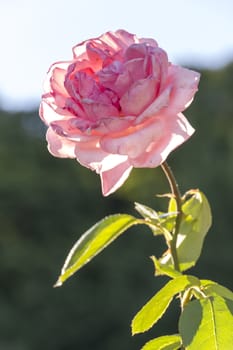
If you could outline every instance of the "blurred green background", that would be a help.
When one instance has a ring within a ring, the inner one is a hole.
[[[153,264],[148,257],[154,254],[159,256],[165,247],[159,238],[153,238],[149,230],[139,226],[131,229],[60,288],[52,288],[68,251],[80,235],[98,220],[108,214],[120,212],[134,213],[133,202],[137,201],[160,210],[166,207],[166,199],[156,199],[156,194],[168,192],[168,185],[160,169],[138,169],[133,171],[128,181],[119,191],[107,198],[102,198],[99,179],[96,174],[82,167],[74,160],[56,159],[48,153],[44,136],[45,129],[38,117],[38,111],[10,113],[1,109],[0,116],[0,273],[1,284],[0,293],[0,349],[5,350],[116,350],[139,349],[141,345],[152,337],[176,331],[178,304],[174,302],[165,318],[147,334],[130,337],[130,322],[137,311],[167,280],[163,277],[153,277]],[[200,188],[208,196],[213,212],[213,226],[206,239],[202,256],[195,268],[189,271],[203,278],[212,279],[233,289],[233,256],[232,252],[233,242],[232,224],[233,192],[233,63],[222,69],[202,71],[202,77],[197,97],[185,114],[196,129],[196,133],[185,145],[174,152],[168,159],[179,182],[182,193],[191,188]]]

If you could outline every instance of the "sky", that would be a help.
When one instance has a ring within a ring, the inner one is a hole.
[[[170,61],[190,66],[195,66],[213,69],[221,67],[233,60],[233,0],[227,0],[105,0],[0,0],[0,41],[1,45],[0,62],[0,106],[9,109],[28,109],[38,105],[42,92],[42,84],[49,67],[53,62],[72,59],[71,49],[74,45],[86,39],[96,37],[109,30],[125,29],[139,37],[150,37],[156,39],[160,46],[167,51]]]

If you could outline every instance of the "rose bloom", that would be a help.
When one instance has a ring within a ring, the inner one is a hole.
[[[159,47],[154,39],[139,39],[134,35],[122,30],[114,32],[108,32],[97,38],[85,41],[73,48],[73,58],[68,61],[55,63],[50,67],[44,86],[44,92],[40,108],[40,116],[48,127],[47,134],[48,149],[53,156],[65,158],[76,158],[80,164],[93,170],[100,174],[103,195],[108,195],[120,187],[128,177],[133,168],[156,167],[165,161],[170,152],[187,140],[192,134],[194,130],[182,113],[191,102],[197,89],[200,73],[180,67],[169,62],[166,52]]]

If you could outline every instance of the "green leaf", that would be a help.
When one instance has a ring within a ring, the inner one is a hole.
[[[155,275],[157,276],[162,275],[166,275],[172,278],[174,278],[180,276],[181,274],[180,272],[169,266],[161,264],[159,260],[154,256],[151,256],[151,258],[154,264],[155,268]]]
[[[173,212],[164,213],[159,216],[159,219],[160,229],[163,234],[166,231],[170,233],[170,235],[169,235],[171,238],[171,233],[169,232],[172,232],[174,227],[177,214],[177,212],[175,212],[171,211]]]
[[[135,202],[135,208],[140,215],[145,219],[145,223],[150,227],[154,235],[159,235],[163,234],[164,235],[166,239],[170,240],[171,239],[170,228],[172,224],[174,227],[175,218],[177,213],[176,212],[166,213],[157,212],[155,211],[151,208],[145,205]]]
[[[158,213],[151,208],[145,205],[135,202],[135,210],[137,210],[140,215],[146,219],[148,219],[152,221],[157,221],[159,220],[159,216]]]
[[[225,300],[218,296],[191,301],[186,305],[182,313],[179,322],[179,330],[183,341],[183,345],[186,350],[229,350],[233,348],[233,302],[229,300]]]
[[[177,203],[175,198],[173,197],[171,197],[169,201],[168,210],[168,212],[176,212],[177,210]]]
[[[200,256],[205,237],[211,225],[212,219],[211,214],[211,210],[207,199],[203,193],[197,190],[188,192],[193,195],[187,200],[186,200],[182,206],[183,215],[178,236],[177,243],[177,252],[181,270],[183,271],[195,265]],[[165,265],[172,266],[172,258],[170,253],[168,253],[160,259],[160,262]]]
[[[201,280],[201,285],[204,286],[204,292],[209,296],[214,295],[218,295],[226,299],[232,300],[233,302],[233,292],[227,288],[213,281],[209,280]]]
[[[193,285],[198,285],[200,284],[198,279],[192,276],[182,275],[170,281],[157,293],[148,301],[136,315],[133,320],[131,325],[132,329],[132,334],[142,333],[150,329],[162,316],[168,307],[172,300],[175,295],[181,292],[186,288]]]
[[[181,344],[181,339],[180,335],[168,335],[166,336],[162,336],[154,339],[146,343],[141,349],[142,350],[176,350],[180,348]]]
[[[130,215],[124,214],[115,214],[107,217],[98,222],[87,231],[83,234],[70,251],[66,259],[60,275],[58,280],[55,286],[59,286],[72,275],[92,259],[111,243],[124,232],[133,225],[144,222]]]

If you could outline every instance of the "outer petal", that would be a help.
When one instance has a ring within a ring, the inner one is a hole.
[[[47,134],[48,148],[51,154],[57,157],[64,158],[73,158],[77,157],[77,160],[83,165],[91,169],[96,171],[100,175],[101,179],[102,191],[103,195],[106,196],[116,191],[120,187],[121,187],[128,177],[132,169],[132,167],[129,163],[126,157],[115,155],[109,155],[105,152],[103,152],[100,148],[96,148],[92,149],[93,143],[82,143],[78,144],[75,142],[66,139],[59,136],[49,127]]]
[[[57,62],[50,66],[46,78],[45,78],[43,86],[45,93],[47,93],[51,92],[51,80],[54,85],[54,86],[56,90],[62,91],[62,93],[66,94],[66,91],[63,84],[64,82],[64,77],[69,66],[72,62],[73,61],[65,61],[63,62]]]
[[[135,36],[123,30],[119,30],[115,32],[110,32],[110,31],[105,33],[99,37],[84,41],[81,43],[73,47],[73,52],[74,58],[78,58],[79,60],[88,59],[87,51],[87,47],[91,45],[91,49],[94,56],[94,50],[98,54],[98,58],[101,58],[100,50],[107,52],[107,50],[111,54],[127,47],[135,42]]]
[[[67,71],[64,69],[59,68],[55,68],[53,71],[53,75],[52,75],[50,83],[51,83],[51,90],[66,97],[68,97],[69,96],[65,88],[64,84],[65,78]]]
[[[52,97],[43,98],[45,99],[41,101],[39,113],[42,120],[48,125],[53,122],[59,120],[65,120],[70,117],[73,117],[73,113],[72,115],[69,111],[56,107],[54,104],[54,110],[51,106],[53,102],[54,102]],[[50,100],[51,98],[51,105],[46,102]]]
[[[149,38],[140,38],[139,41],[139,43],[145,43],[153,47],[158,47],[158,42],[157,44],[156,40]]]
[[[176,118],[166,118],[166,123],[164,126],[164,132],[158,140],[150,145],[146,152],[142,153],[138,158],[134,159],[130,159],[130,163],[135,167],[141,168],[142,167],[156,167],[165,161],[169,154],[180,145],[186,141],[194,132],[194,130],[185,117],[182,113],[179,113]]]
[[[139,41],[135,35],[127,32],[128,31],[122,30],[118,30],[115,32],[108,32],[104,34],[100,37],[101,41],[102,41],[107,44],[110,48],[112,48],[116,51],[123,49],[125,49],[129,46],[136,42],[137,44]]]
[[[179,66],[171,65],[168,71],[168,76],[167,80],[172,89],[170,97],[169,105],[167,109],[167,114],[174,113],[178,113],[186,109],[191,103],[195,93],[198,89],[198,85],[200,77],[200,73],[184,68]]]
[[[90,128],[90,123],[80,118],[68,118],[70,119],[57,120],[51,123],[50,124],[51,129],[52,128],[55,133],[62,137],[65,137],[73,141],[77,141],[78,142],[81,140],[86,139],[84,138],[90,139],[90,137],[87,132],[88,128]]]
[[[106,196],[114,192],[123,185],[123,184],[127,179],[133,167],[130,165],[128,161],[126,161],[119,164],[114,168],[107,171],[104,171],[100,173],[101,178],[102,190],[103,195]]]
[[[103,60],[107,57],[101,56],[103,54],[108,52],[108,56],[114,56],[114,54],[122,50],[126,50],[126,48],[134,43],[139,43],[139,39],[135,35],[128,32],[124,30],[118,30],[115,32],[110,31],[105,33],[99,37],[84,41],[73,48],[73,54],[75,59],[77,58],[80,60],[91,59],[94,57],[98,57],[98,61]],[[148,39],[144,39],[148,42],[150,42],[156,45],[155,41]],[[88,56],[87,51],[90,51]],[[102,50],[102,54],[101,53]]]
[[[48,144],[48,149],[51,154],[57,157],[64,158],[75,158],[76,156],[75,150],[76,148],[76,143],[58,135],[50,128],[48,128],[47,132],[46,137]]]
[[[96,171],[96,173],[100,174],[102,187],[102,192],[105,197],[118,189],[126,180],[131,172],[132,168],[128,161],[128,157],[114,154],[109,154],[101,149],[97,141],[86,143],[80,143],[76,148],[76,157],[80,164],[89,168]]]

